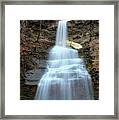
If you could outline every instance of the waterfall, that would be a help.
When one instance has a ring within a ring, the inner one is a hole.
[[[66,45],[67,35],[67,21],[59,21],[57,30],[56,39],[56,44],[49,52],[49,58],[47,62],[47,68],[45,73],[39,81],[39,82],[35,98],[37,100],[93,100],[93,92],[91,78],[88,72],[82,59],[79,58],[78,51],[74,49],[69,47]]]

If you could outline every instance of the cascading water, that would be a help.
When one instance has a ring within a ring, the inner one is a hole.
[[[82,59],[80,59],[78,55],[78,51],[69,47],[66,45],[67,35],[67,21],[59,21],[56,38],[56,45],[53,47],[49,53],[49,59],[47,63],[47,69],[45,73],[42,77],[38,85],[38,86],[35,98],[37,100],[93,100],[93,94],[91,78],[87,71]]]

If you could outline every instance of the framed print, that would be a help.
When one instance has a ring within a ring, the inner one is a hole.
[[[41,119],[45,118],[54,119],[60,118],[77,119],[118,119],[118,47],[118,1],[105,1],[101,2],[93,1],[31,1],[5,1],[2,2],[1,25],[1,49],[2,53],[1,58],[1,84],[1,118],[8,119]]]

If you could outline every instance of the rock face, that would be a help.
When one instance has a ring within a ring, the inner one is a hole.
[[[21,89],[20,95],[20,99],[25,100],[30,99],[34,99],[34,97],[36,92],[37,84],[36,86],[38,79],[40,79],[41,78],[46,66],[46,62],[48,58],[48,53],[49,51],[55,44],[56,31],[57,27],[58,21],[52,20],[38,21],[40,20],[21,20],[20,23],[20,51],[20,91]],[[80,56],[84,61],[86,65],[87,69],[91,76],[93,84],[94,92],[94,97],[95,99],[99,99],[99,21],[97,20],[73,20],[68,22],[68,38],[73,41],[79,43],[84,47],[78,51]],[[34,81],[35,78],[36,82],[31,82]],[[39,75],[39,71],[41,71],[40,73]]]

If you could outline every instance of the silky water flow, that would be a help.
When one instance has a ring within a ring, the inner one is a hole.
[[[74,49],[69,47],[66,45],[67,35],[67,21],[59,21],[57,30],[56,41],[56,45],[50,50],[49,54],[49,58],[47,62],[47,68],[45,73],[40,80],[38,86],[36,93],[35,99],[38,100],[93,100],[93,90],[92,85],[91,78],[89,74],[86,69],[85,65],[82,59],[80,59],[78,55],[78,51]]]

